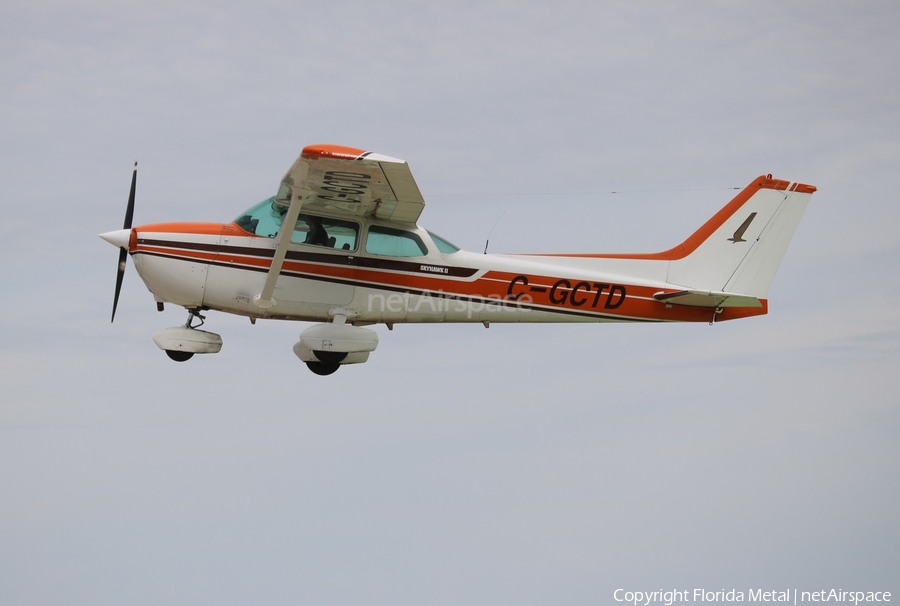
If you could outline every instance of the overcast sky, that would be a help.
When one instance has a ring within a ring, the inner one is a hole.
[[[898,245],[900,169],[900,7],[894,2],[451,2],[255,2],[244,8],[211,2],[13,2],[0,6],[0,282],[0,604],[608,604],[615,590],[792,588],[891,591],[900,596],[900,339]],[[187,220],[227,221],[271,194],[304,145],[335,142],[407,159],[428,204],[419,223],[468,249],[480,251],[490,230],[492,252],[652,252],[676,245],[760,173],[818,186],[770,293],[768,316],[714,325],[458,325],[378,327],[381,343],[369,362],[324,378],[312,375],[290,350],[306,323],[258,322],[210,312],[207,328],[224,336],[222,353],[173,364],[150,340],[155,331],[184,323],[184,311],[169,306],[162,315],[130,265],[114,325],[109,322],[117,252],[95,234],[121,227],[133,162],[140,160],[135,224]]]

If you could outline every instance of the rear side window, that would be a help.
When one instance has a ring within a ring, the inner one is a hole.
[[[414,233],[397,229],[379,226],[371,226],[366,241],[366,252],[377,255],[401,257],[412,257],[423,256],[427,255],[427,249],[419,236]]]

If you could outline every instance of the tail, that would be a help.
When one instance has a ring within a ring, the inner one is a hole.
[[[810,198],[816,187],[799,183],[773,179],[769,175],[757,178],[684,242],[659,256],[669,260],[667,283],[693,291],[701,291],[737,294],[758,299],[766,298],[771,285]]]
[[[577,254],[541,255],[543,260],[570,266],[574,257],[585,259],[584,267],[610,273],[642,278],[655,283],[665,282],[666,289],[654,294],[655,299],[676,305],[707,308],[757,308],[763,311],[749,314],[765,313],[768,291],[811,196],[817,190],[814,186],[774,179],[769,175],[757,178],[686,240],[674,248],[658,253],[624,254]]]

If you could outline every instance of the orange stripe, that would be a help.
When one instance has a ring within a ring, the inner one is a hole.
[[[545,287],[545,292],[526,291],[530,300],[521,303],[543,307],[547,309],[627,318],[695,322],[707,322],[712,319],[713,309],[671,305],[652,298],[659,288],[621,283],[616,285],[625,287],[627,293],[621,304],[614,308],[604,308],[611,285],[598,295],[593,281],[582,281],[591,285],[576,291],[582,280],[552,276],[527,275],[529,285]],[[346,266],[290,261],[284,263],[284,271],[356,282],[359,287],[408,289],[412,291],[444,293],[449,296],[475,297],[511,303],[517,302],[507,298],[510,281],[524,274],[491,270],[475,281],[459,281],[432,275],[417,275]],[[178,248],[178,243],[173,242],[171,247],[135,245],[132,250],[203,262],[232,263],[237,270],[242,266],[269,269],[272,259],[225,252],[215,253]],[[224,228],[231,232],[232,225],[200,223],[170,223],[142,227],[135,230],[155,230],[160,232],[217,235]],[[722,321],[767,313],[767,304],[764,300],[762,308],[726,308],[715,320]],[[569,283],[569,288],[557,287],[554,294],[558,298],[565,296],[565,303],[555,303],[550,299],[553,285],[564,279]],[[579,305],[573,304],[573,290],[578,292]]]
[[[315,276],[328,277],[356,282],[357,286],[370,288],[389,287],[443,293],[449,296],[475,297],[513,304],[517,302],[507,298],[508,281],[499,282],[494,279],[480,279],[474,282],[460,282],[438,277],[395,274],[351,267],[339,267],[288,261],[283,270]],[[530,301],[517,301],[522,304],[539,306],[549,310],[571,311],[583,313],[641,319],[692,322],[710,322],[713,312],[712,308],[698,308],[674,305],[667,307],[665,303],[653,299],[656,288],[622,284],[628,293],[621,305],[613,309],[603,307],[607,294],[600,295],[597,308],[589,304],[576,305],[572,303],[572,287],[556,289],[558,295],[566,294],[566,303],[559,304],[551,302],[549,285],[556,282],[558,278],[542,276],[530,276],[530,285],[542,285],[546,280],[549,289],[544,293],[528,293]],[[236,263],[235,270],[241,265],[267,269],[271,264],[271,260],[240,255],[216,254],[141,245],[137,252],[155,253],[209,262],[214,260],[221,263]],[[767,313],[767,301],[763,299],[761,308],[727,308],[715,318],[717,322]],[[581,290],[579,300],[588,301],[597,294],[592,283],[590,292]],[[572,286],[580,281],[568,279]],[[491,272],[495,278],[502,272]],[[519,274],[507,274],[512,277]]]
[[[139,232],[145,231],[150,232],[183,233],[202,235],[220,235],[226,225],[219,223],[189,222],[173,222],[169,223],[150,224],[137,227],[135,230]]]
[[[272,258],[265,258],[249,257],[225,253],[219,253],[215,260],[221,263],[224,263],[248,265],[257,267],[267,269],[271,266]]]

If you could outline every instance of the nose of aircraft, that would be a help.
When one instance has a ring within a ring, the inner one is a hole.
[[[120,248],[128,249],[131,232],[131,229],[121,229],[100,234],[99,237],[113,245]]]

